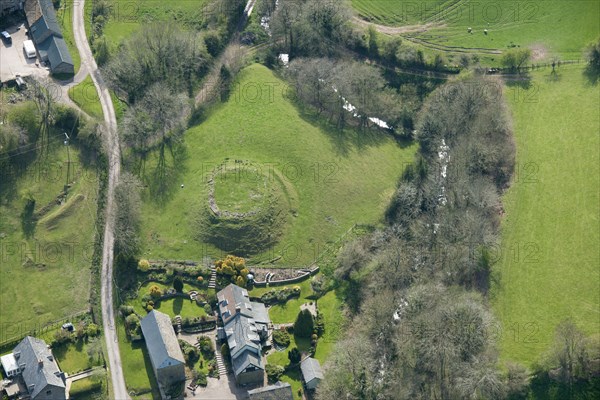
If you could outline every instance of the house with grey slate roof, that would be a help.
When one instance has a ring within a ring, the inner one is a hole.
[[[268,314],[264,304],[250,301],[247,290],[236,285],[231,284],[217,293],[219,312],[223,325],[221,333],[221,339],[226,340],[229,346],[232,368],[238,384],[263,383],[265,368],[262,356],[263,343],[267,340],[270,322]]]
[[[29,396],[33,400],[60,400],[67,399],[65,376],[60,370],[52,354],[47,345],[43,340],[27,336],[14,348],[13,354],[18,365]]]
[[[25,11],[28,21],[31,38],[35,44],[41,59],[49,64],[52,73],[74,73],[74,64],[59,26],[53,4],[51,0],[27,0],[25,3]]]
[[[321,380],[323,380],[324,376],[321,369],[320,363],[315,359],[310,357],[306,357],[301,363],[301,370],[304,381],[307,389],[312,390],[316,389]]]
[[[293,400],[293,394],[292,389],[290,384],[279,381],[275,383],[275,384],[260,388],[251,390],[248,391],[249,400]]]
[[[175,383],[180,382],[185,380],[185,369],[184,365],[185,361],[169,316],[156,310],[154,310],[141,320],[141,327],[157,382],[166,388]]]

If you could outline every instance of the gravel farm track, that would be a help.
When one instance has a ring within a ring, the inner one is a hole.
[[[75,42],[81,57],[81,66],[78,74],[79,80],[85,78],[86,72],[90,74],[99,97],[104,117],[104,124],[103,128],[108,156],[108,180],[106,200],[106,214],[103,243],[101,278],[101,297],[103,328],[108,359],[108,367],[110,374],[112,399],[119,400],[126,400],[130,399],[126,386],[123,372],[116,326],[113,293],[114,227],[116,206],[114,199],[115,188],[118,182],[120,173],[120,151],[116,117],[110,93],[99,71],[89,45],[85,30],[84,17],[85,0],[73,1],[73,27]],[[208,98],[207,94],[213,92],[215,79],[207,79],[205,86],[200,91],[196,98],[197,104],[201,104]],[[256,0],[248,0],[240,26],[244,25],[253,10]],[[240,46],[236,44],[230,46],[234,48]],[[220,66],[221,58],[216,64]],[[219,71],[215,68],[213,72]]]
[[[102,320],[108,358],[108,367],[112,384],[112,395],[114,399],[119,400],[129,399],[125,383],[119,349],[114,310],[113,288],[114,212],[115,208],[114,199],[114,193],[120,174],[120,153],[116,117],[110,94],[107,87],[100,74],[89,45],[84,26],[84,10],[85,0],[73,2],[73,28],[76,45],[81,57],[82,68],[86,68],[90,74],[98,93],[104,116],[104,131],[107,148],[109,169],[106,202],[106,215],[102,256],[101,287]]]

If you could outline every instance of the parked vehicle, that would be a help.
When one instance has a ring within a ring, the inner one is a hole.
[[[15,80],[16,83],[19,90],[22,90],[26,88],[27,87],[26,83],[22,77],[20,76],[22,75],[17,74]]]
[[[36,50],[32,40],[27,40],[23,42],[23,48],[27,58],[35,58],[36,56]]]
[[[6,31],[2,31],[1,33],[0,31],[0,36],[5,43],[7,44],[11,44],[12,42],[12,38],[10,34]]]

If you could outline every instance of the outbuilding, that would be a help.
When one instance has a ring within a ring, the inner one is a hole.
[[[17,362],[13,353],[11,353],[0,357],[0,362],[5,372],[6,376],[10,378],[18,375],[20,372]]]
[[[303,379],[305,383],[307,389],[312,390],[316,389],[321,380],[323,380],[324,376],[321,369],[320,363],[315,359],[310,357],[306,357],[301,363],[301,368]]]
[[[141,327],[148,351],[150,359],[157,381],[165,388],[175,383],[180,382],[185,380],[185,361],[169,316],[153,309],[141,322]]]

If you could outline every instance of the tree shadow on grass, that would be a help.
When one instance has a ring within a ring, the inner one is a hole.
[[[583,74],[587,81],[590,85],[594,86],[598,85],[598,81],[600,80],[600,68],[596,68],[591,65],[589,65],[584,69]]]
[[[311,339],[309,338],[300,337],[295,334],[294,333],[294,337],[295,345],[301,353],[307,353],[310,351],[311,345]]]
[[[180,184],[180,178],[185,174],[185,161],[187,158],[187,151],[185,145],[181,142],[170,143],[168,142],[160,145],[157,151],[157,161],[155,166],[151,173],[146,176],[152,199],[160,206],[165,206],[173,196]]]
[[[349,112],[346,120],[346,124],[344,128],[339,128],[335,126],[321,115],[319,115],[297,104],[294,104],[301,118],[327,135],[332,145],[334,152],[340,156],[347,157],[350,153],[352,149],[363,151],[371,147],[375,147],[384,144],[391,135],[378,128],[372,127],[366,128],[362,130],[350,124],[354,120],[358,121],[358,119],[352,117]]]
[[[531,75],[525,72],[525,73],[506,75],[502,76],[503,79],[506,85],[511,88],[518,88],[526,90],[530,89],[533,85]]]
[[[68,344],[61,344],[63,345],[53,347],[52,349],[52,353],[58,362],[59,364],[65,359],[68,349]]]
[[[17,180],[15,173],[11,170],[14,168],[10,166],[5,170],[0,170],[0,204],[6,204],[14,200],[17,196],[18,190],[17,192],[16,185]]]
[[[144,341],[137,341],[135,342],[130,342],[131,348],[133,350],[141,350],[142,352],[144,362],[145,372],[149,379],[150,383],[150,389],[152,393],[152,398],[160,398],[160,393],[154,372],[147,349],[146,345]],[[128,386],[128,390],[133,390],[135,391],[147,389],[148,388],[129,388]]]
[[[84,345],[84,340],[82,339],[75,341],[75,348],[77,352],[82,352]]]
[[[172,308],[175,315],[180,315],[183,307],[183,298],[181,297],[175,297],[173,300]]]
[[[21,224],[22,230],[24,234],[27,239],[31,238],[34,234],[36,229],[37,223],[37,219],[35,215],[35,207],[36,201],[32,198],[27,198],[24,208],[20,216],[21,220]]]

